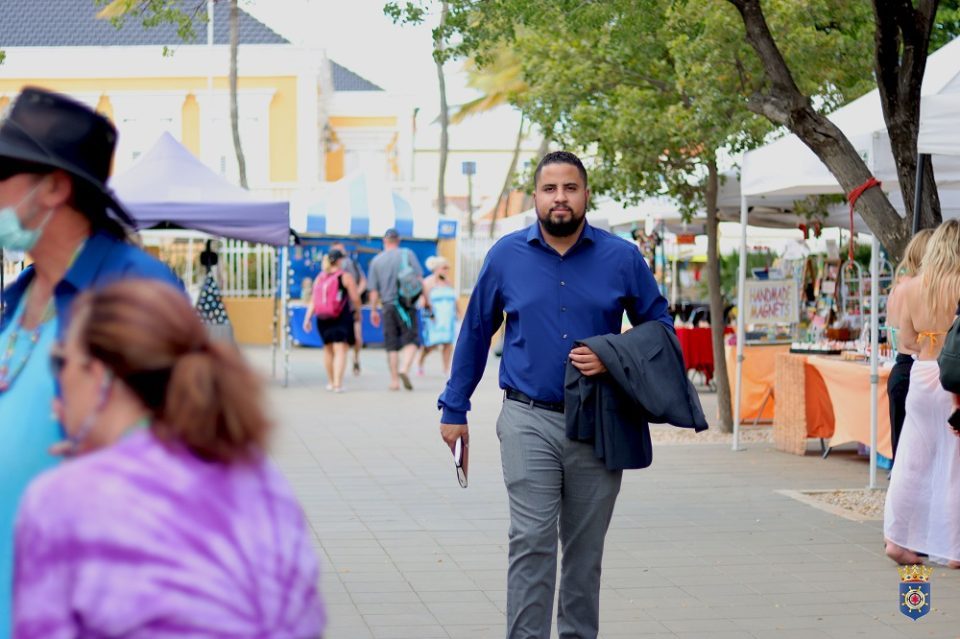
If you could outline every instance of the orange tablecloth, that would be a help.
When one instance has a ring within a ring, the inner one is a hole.
[[[769,345],[745,345],[743,367],[741,397],[741,422],[759,419],[771,421],[774,416],[774,400],[772,393],[774,382],[777,355],[781,353],[789,353],[790,344],[771,344]],[[731,393],[735,393],[736,381],[736,346],[726,344],[726,361],[730,379]],[[770,396],[764,407],[763,403],[769,392]],[[733,396],[731,405],[736,402]],[[763,410],[761,415],[761,405]]]
[[[836,419],[832,403],[823,378],[819,371],[807,361],[804,365],[805,371],[804,379],[805,383],[805,401],[807,432],[807,438],[820,438],[824,439],[831,438],[835,433],[835,425]]]
[[[829,395],[835,418],[834,431],[829,443],[831,447],[851,442],[857,442],[870,446],[870,366],[864,363],[844,361],[839,359],[820,356],[811,356],[808,362],[822,377],[826,391]],[[881,367],[879,371],[878,398],[878,453],[888,458],[892,457],[891,431],[888,404],[887,385],[890,369]]]

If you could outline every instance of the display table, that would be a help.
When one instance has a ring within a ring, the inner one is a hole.
[[[774,417],[774,386],[777,354],[789,353],[790,343],[781,344],[777,343],[763,344],[745,344],[741,390],[741,423],[747,421],[772,421]],[[728,372],[731,376],[731,393],[735,392],[736,380],[735,376],[736,366],[736,346],[726,344],[726,360]]]
[[[834,431],[830,441],[830,448],[851,442],[856,442],[870,446],[870,378],[871,372],[869,363],[844,361],[836,357],[810,356],[807,362],[821,375],[830,399],[835,419]],[[878,429],[877,452],[888,458],[892,458],[892,448],[887,381],[892,367],[885,366],[878,369]]]

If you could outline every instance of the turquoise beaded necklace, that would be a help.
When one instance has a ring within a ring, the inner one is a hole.
[[[0,364],[0,395],[8,390],[23,371],[32,356],[41,335],[43,327],[53,316],[53,298],[51,297],[40,321],[35,329],[28,331],[22,327],[22,318],[18,319],[11,330]],[[18,361],[14,362],[15,351],[22,335],[29,335],[29,346],[27,351]]]

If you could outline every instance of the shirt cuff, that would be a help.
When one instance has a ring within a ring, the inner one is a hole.
[[[453,409],[443,406],[442,413],[441,423],[448,424],[467,424],[466,412]]]

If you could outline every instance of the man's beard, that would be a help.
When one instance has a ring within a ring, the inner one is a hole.
[[[584,218],[584,214],[578,215],[570,208],[570,218],[565,221],[554,221],[551,217],[551,213],[549,210],[545,216],[538,211],[538,219],[546,232],[555,237],[569,237],[578,231]]]

